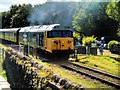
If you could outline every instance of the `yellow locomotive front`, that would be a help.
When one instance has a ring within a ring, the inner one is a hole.
[[[54,30],[45,32],[44,43],[44,49],[49,52],[52,53],[72,53],[74,48],[74,44],[73,35],[72,31],[68,29],[69,30]]]

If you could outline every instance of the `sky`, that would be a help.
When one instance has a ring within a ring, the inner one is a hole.
[[[45,0],[0,0],[0,12],[1,12],[9,10],[10,6],[13,4],[32,4],[32,5],[45,3],[47,1]]]
[[[67,2],[71,1],[84,2],[94,2],[103,1],[101,2],[105,1],[109,1],[108,2],[112,0],[0,0],[0,12],[6,11],[10,10],[9,9],[12,4],[30,4],[34,5],[38,4],[42,4],[48,1],[50,2],[53,1],[53,2],[58,1],[59,2],[60,1],[64,2],[65,1],[69,1]],[[115,0],[118,1],[120,0]]]

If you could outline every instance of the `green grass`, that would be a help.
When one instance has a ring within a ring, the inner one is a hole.
[[[6,72],[5,70],[4,70],[2,65],[4,61],[4,58],[2,57],[2,53],[0,48],[0,76],[4,77],[7,81]]]
[[[79,60],[77,61],[80,61],[76,63],[78,63],[86,66],[90,66],[90,67],[99,69],[109,73],[114,74],[118,76],[120,76],[119,68],[120,62],[120,61],[115,60],[115,59],[108,56],[92,56],[92,55],[87,57],[86,59],[86,56],[80,56],[79,54],[78,58]]]
[[[4,77],[7,81],[6,70],[3,68],[4,64],[3,66],[4,60],[4,59],[2,55],[2,50],[0,49],[0,76]],[[1,44],[0,43],[0,48],[2,48],[5,50],[11,50],[10,46],[9,48]]]

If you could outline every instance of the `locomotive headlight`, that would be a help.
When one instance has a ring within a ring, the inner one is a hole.
[[[71,43],[73,41],[68,40],[68,43]]]
[[[53,40],[52,41],[53,43],[58,44],[58,42]]]

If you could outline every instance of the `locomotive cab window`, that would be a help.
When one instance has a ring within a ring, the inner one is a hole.
[[[57,31],[59,30],[55,31],[56,30],[47,32],[47,37],[49,38],[62,37],[73,37],[72,32],[73,31],[65,30],[61,30]]]
[[[52,35],[53,39],[55,37],[62,37],[62,31],[52,31]]]
[[[64,31],[62,32],[63,36],[64,37],[72,37],[72,31]]]

